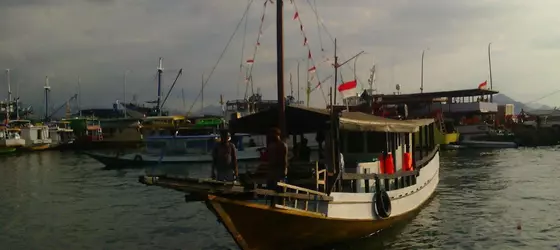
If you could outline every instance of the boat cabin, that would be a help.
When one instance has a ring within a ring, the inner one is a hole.
[[[70,122],[66,120],[61,120],[63,121],[53,122],[49,124],[48,123],[49,131],[49,135],[52,140],[52,145],[68,144],[73,142],[75,137],[73,129],[71,129]]]
[[[25,146],[25,140],[21,138],[20,133],[21,135],[21,130],[18,128],[9,128],[5,125],[1,124],[3,125],[0,125],[0,147],[20,147]]]
[[[124,142],[138,142],[142,140],[142,137],[140,131],[141,124],[140,119],[132,118],[117,118],[113,119],[100,119],[100,124],[102,129],[103,137],[103,141]]]
[[[186,126],[190,123],[188,119],[184,116],[156,116],[152,117],[148,117],[142,120],[141,125],[141,133],[144,138],[155,136],[171,136],[176,134],[177,128]]]
[[[416,177],[410,173],[432,159],[439,149],[434,139],[435,124],[433,119],[397,120],[380,117],[360,112],[342,112],[333,119],[327,110],[292,106],[286,106],[286,124],[288,134],[294,136],[315,131],[324,134],[325,140],[324,147],[319,147],[318,155],[324,154],[324,157],[316,156],[312,162],[317,162],[317,166],[309,162],[292,161],[289,166],[288,175],[291,184],[297,184],[314,190],[328,193],[333,190],[346,190],[351,189],[357,192],[369,192],[364,177],[360,174],[368,174],[373,184],[373,175],[391,175],[387,180],[386,190],[401,188],[405,178],[411,186]],[[230,123],[230,129],[235,132],[239,132],[255,134],[265,134],[277,124],[277,108],[273,108],[269,110],[241,118]],[[318,190],[315,177],[310,176],[321,171],[325,174],[322,188]],[[330,127],[331,119],[337,120],[336,128]],[[336,178],[341,180],[334,187]],[[341,172],[345,177],[343,181],[342,177]]]
[[[15,128],[20,129],[21,133],[21,138],[25,140],[25,147],[47,147],[52,141],[49,134],[49,127],[41,124],[34,125],[28,120],[15,120],[7,122],[10,128]]]

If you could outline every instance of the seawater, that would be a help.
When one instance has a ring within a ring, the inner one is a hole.
[[[86,156],[70,152],[47,151],[0,158],[0,249],[238,249],[231,237],[202,203],[185,203],[183,194],[175,191],[145,186],[137,182],[138,176],[144,174],[146,170],[104,170],[102,165]],[[434,197],[414,218],[380,234],[368,238],[331,246],[327,249],[556,249],[560,241],[560,193],[558,189],[560,150],[556,148],[539,148],[535,149],[523,149],[460,151],[442,152],[441,161],[440,182]],[[188,170],[178,165],[164,170],[176,174],[205,175],[209,170],[209,165],[190,165]]]

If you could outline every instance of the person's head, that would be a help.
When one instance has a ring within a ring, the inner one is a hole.
[[[231,137],[228,131],[224,130],[222,130],[220,134],[221,142],[224,143],[229,142],[231,139]]]
[[[281,141],[281,137],[280,139],[281,134],[280,130],[277,128],[272,128],[269,133],[269,136],[270,140],[277,141]]]

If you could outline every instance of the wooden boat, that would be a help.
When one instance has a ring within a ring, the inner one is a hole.
[[[49,129],[49,134],[52,141],[50,147],[54,149],[62,149],[69,148],[74,142],[75,138],[73,129],[70,128],[70,121],[59,121],[57,122],[53,122],[48,125]]]
[[[435,127],[432,119],[397,121],[357,112],[341,113],[336,130],[340,130],[339,149],[333,149],[343,154],[345,164],[343,169],[339,164],[324,163],[294,163],[290,165],[287,183],[278,182],[283,191],[276,191],[261,187],[264,181],[252,173],[240,177],[240,184],[190,178],[180,178],[164,176],[144,176],[139,180],[145,184],[156,185],[189,193],[187,200],[203,200],[229,231],[241,249],[299,249],[319,246],[371,235],[411,216],[432,196],[439,181],[439,148],[433,138]],[[327,112],[306,110],[300,117],[324,116],[324,122],[315,121],[316,126],[325,128],[329,116]],[[379,161],[371,160],[379,158],[382,152],[390,152],[383,162],[388,166],[388,158],[393,159],[394,173],[383,172]],[[251,115],[240,119],[234,129],[249,126],[254,120]],[[308,123],[309,119],[287,115],[288,120]],[[406,155],[411,156],[414,170],[406,169]],[[277,202],[273,204],[267,203],[267,197],[276,197]],[[286,112],[300,108],[288,106]],[[264,119],[267,114],[254,114]],[[415,143],[416,138],[422,143]],[[275,114],[274,110],[267,113]]]
[[[262,187],[267,181],[257,173],[240,176],[239,182],[221,182],[212,180],[163,176],[141,176],[139,182],[149,185],[155,185],[188,193],[186,201],[202,200],[225,227],[241,249],[305,249],[367,236],[412,216],[432,196],[439,181],[439,148],[434,139],[434,119],[412,120],[393,120],[358,112],[343,112],[339,115],[331,111],[285,105],[282,38],[282,0],[277,0],[278,26],[278,105],[267,110],[230,121],[229,129],[235,133],[266,134],[272,126],[281,129],[282,137],[323,131],[326,139],[326,161],[311,163],[290,163],[286,182],[277,182],[278,188]],[[335,54],[335,84],[337,80],[336,68],[340,65]]]
[[[37,151],[44,150],[49,148],[52,141],[49,135],[49,127],[41,124],[32,125],[30,120],[13,120],[8,122],[8,126],[11,128],[16,128],[20,130],[21,134],[21,138],[25,140],[25,146],[21,148],[24,150]]]

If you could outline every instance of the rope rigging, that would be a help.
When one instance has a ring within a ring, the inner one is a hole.
[[[245,19],[243,35],[242,47],[241,51],[240,66],[240,79],[243,83],[245,80],[245,75],[243,74],[244,62],[243,64],[244,58],[244,52],[246,40],[246,36],[248,21],[249,18],[247,13],[247,16],[243,19]],[[238,84],[237,87],[237,98],[239,98],[239,90],[240,84]],[[250,0],[249,0],[247,1],[252,1]]]
[[[314,7],[310,0],[306,0],[307,3],[311,9],[314,13],[318,22],[320,23],[321,27],[323,27],[324,31],[328,36],[332,43],[334,44],[334,38],[328,30],[328,29],[324,23],[320,19],[316,6]],[[340,53],[339,59],[343,60],[343,58],[348,58],[342,53]],[[354,70],[350,64],[346,64],[345,66],[346,66],[352,71]],[[359,81],[362,82],[362,80],[358,78]]]
[[[255,46],[252,57],[251,58],[247,60],[247,62],[250,66],[248,70],[248,74],[245,80],[246,84],[246,88],[245,92],[244,99],[248,99],[249,82],[251,88],[252,96],[254,93],[254,89],[252,76],[253,68],[258,49],[260,45],[260,39],[262,35],[262,30],[265,18],[267,3],[269,2],[268,0],[264,2],[263,12],[261,17],[261,21],[259,26],[259,30]]]
[[[219,64],[224,55],[232,41],[235,35],[239,29],[243,21],[247,15],[249,11],[250,7],[254,1],[255,0],[250,0],[244,12],[242,17],[237,24],[235,29],[231,36],[230,37],[225,47],[221,53],[216,63],[212,68],[208,76],[205,80],[200,91],[190,107],[187,113],[189,114],[196,103],[198,99],[201,95],[203,90],[206,86],[211,78],[215,70]]]
[[[321,87],[320,77],[316,70],[316,65],[311,53],[311,49],[306,35],[305,33],[303,24],[299,16],[299,12],[296,4],[295,1],[291,1],[294,7],[295,14],[294,12],[293,20],[297,20],[299,22],[301,34],[302,34],[304,39],[303,44],[307,48],[308,52],[308,60],[312,62],[312,67],[308,69],[308,73],[309,71],[312,75],[311,79],[307,79],[308,82],[313,80],[313,74],[317,77],[318,81],[318,83],[314,89],[319,88],[321,91],[324,101],[328,106],[328,102],[325,94],[323,89]],[[310,89],[308,95],[312,92]]]

